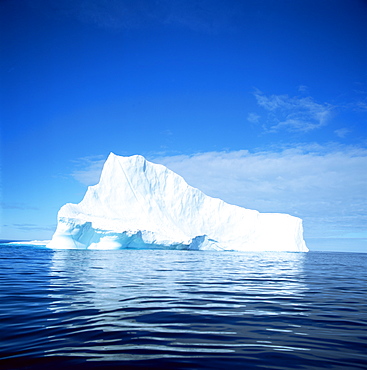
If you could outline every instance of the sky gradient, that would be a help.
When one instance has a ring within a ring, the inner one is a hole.
[[[0,2],[1,102],[1,239],[50,239],[55,228],[58,209],[67,202],[76,203],[82,199],[87,186],[97,183],[101,167],[110,152],[121,155],[141,154],[150,160],[164,164],[184,177],[189,184],[230,203],[265,212],[285,212],[303,218],[306,242],[311,250],[367,251],[367,121],[367,2],[360,0],[273,0],[159,0],[111,1],[33,0],[4,0]]]

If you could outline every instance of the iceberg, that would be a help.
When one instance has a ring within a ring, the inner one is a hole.
[[[199,190],[187,184],[182,177],[162,165],[150,162],[140,155],[125,157],[111,153],[105,163],[98,184],[89,187],[82,201],[78,204],[67,203],[59,209],[57,229],[47,247],[57,249],[173,249],[206,250],[263,251],[279,251],[308,252],[303,236],[302,219],[290,215],[277,213],[264,213],[229,204],[217,198],[209,197]]]

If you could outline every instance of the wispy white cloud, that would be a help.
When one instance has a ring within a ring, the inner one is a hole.
[[[367,99],[365,100],[360,100],[355,103],[355,109],[359,110],[360,111],[366,112],[367,110]]]
[[[247,117],[247,120],[251,123],[258,123],[261,117],[259,117],[261,116],[255,113],[249,113]]]
[[[159,156],[149,158],[154,162],[163,164],[185,178],[190,185],[198,188],[208,195],[220,198],[230,203],[264,212],[283,212],[304,218],[305,235],[311,237],[340,237],[348,233],[366,231],[367,219],[367,197],[366,193],[367,183],[367,149],[333,145],[324,146],[316,145],[301,145],[291,148],[253,152],[245,150],[226,152],[210,152],[191,155]],[[84,167],[73,173],[74,177],[85,184],[90,185],[98,182],[103,160],[88,160]]]
[[[39,210],[39,208],[37,207],[22,203],[14,203],[4,202],[0,202],[0,208],[11,210],[9,209],[18,210]]]
[[[305,85],[302,85],[298,86],[298,91],[304,93],[304,92],[308,92],[308,87]]]
[[[270,132],[276,132],[281,130],[307,132],[321,127],[327,124],[334,107],[326,102],[322,104],[315,102],[312,97],[291,97],[287,95],[272,95],[268,96],[257,90],[254,94],[259,106],[263,108],[267,113],[267,120],[266,129]]]
[[[340,128],[342,129],[338,129],[333,132],[337,135],[337,136],[341,138],[345,138],[350,132],[350,130],[346,128]]]
[[[6,228],[10,228],[15,229],[26,232],[33,231],[54,231],[56,227],[56,225],[42,226],[30,223],[17,223],[19,224],[2,225]]]
[[[80,158],[74,161],[75,169],[70,175],[79,182],[85,185],[94,185],[98,183],[102,168],[104,163],[106,159],[105,157],[100,155],[101,156],[88,156]]]

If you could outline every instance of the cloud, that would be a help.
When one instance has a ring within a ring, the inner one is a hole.
[[[305,235],[311,237],[340,237],[348,233],[365,231],[367,222],[367,198],[366,194],[367,182],[367,149],[336,145],[322,146],[315,144],[253,152],[243,150],[227,152],[209,152],[190,155],[158,156],[150,156],[150,160],[164,165],[184,177],[189,184],[201,190],[209,196],[221,198],[227,202],[263,212],[275,212],[288,213],[304,219]],[[84,161],[85,166],[71,175],[86,185],[96,184],[98,180],[103,160],[90,158]]]
[[[27,232],[32,231],[55,231],[56,227],[56,225],[48,226],[40,226],[35,224],[27,223],[22,223],[18,224],[4,225],[4,227],[12,228],[15,229]]]
[[[308,92],[308,87],[304,85],[300,85],[298,88],[298,91],[302,93],[304,92]]]
[[[338,129],[333,132],[337,135],[337,136],[341,138],[345,138],[348,133],[350,133],[350,130],[346,128],[340,128],[342,129]]]
[[[80,158],[74,161],[74,163],[77,168],[72,172],[71,176],[79,182],[85,185],[94,185],[98,183],[102,168],[104,163],[106,159],[105,157],[100,155],[101,156],[89,156]]]
[[[284,130],[296,132],[308,132],[326,125],[330,117],[334,107],[331,105],[326,103],[322,104],[315,102],[312,97],[290,97],[287,95],[272,95],[268,96],[257,90],[254,94],[257,101],[258,105],[268,112],[266,128],[268,132],[277,132],[281,130]]]
[[[254,124],[258,123],[261,117],[258,114],[254,113],[249,113],[247,117],[247,119],[250,123],[254,123]]]
[[[361,111],[366,112],[367,110],[367,102],[365,99],[364,101],[360,100],[362,101],[357,101],[354,105],[355,109]]]
[[[38,207],[30,206],[26,204],[22,203],[16,203],[0,202],[0,208],[4,209],[8,209],[25,210],[39,210],[39,208]]]

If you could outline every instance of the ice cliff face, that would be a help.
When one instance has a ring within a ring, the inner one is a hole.
[[[261,213],[225,203],[221,200],[207,196],[200,191],[188,185],[183,178],[163,166],[146,161],[142,156],[121,157],[111,153],[104,166],[99,184],[88,188],[84,198],[79,204],[66,204],[59,211],[57,229],[48,247],[52,248],[109,249],[131,248],[140,249],[164,248],[169,249],[204,249],[254,251],[307,251],[303,236],[302,223],[301,219],[284,214],[273,214]]]

